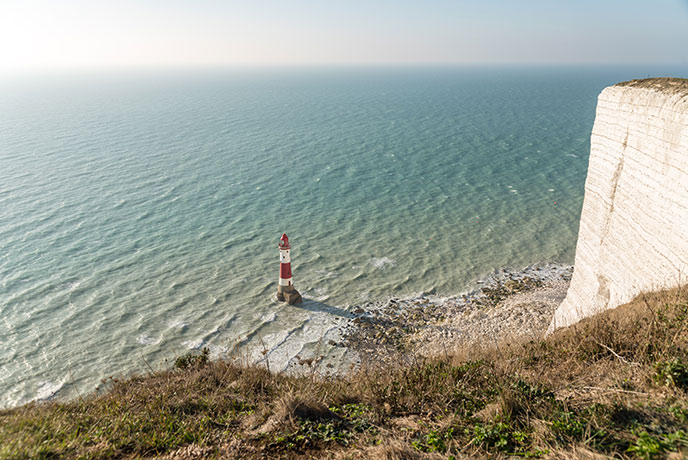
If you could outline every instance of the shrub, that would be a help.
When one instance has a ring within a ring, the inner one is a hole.
[[[193,353],[188,353],[184,355],[179,357],[175,361],[174,366],[176,369],[187,370],[185,369],[199,368],[203,367],[208,364],[209,360],[209,350],[207,347],[203,347],[200,354]]]
[[[675,358],[669,361],[660,361],[655,364],[655,368],[656,372],[655,377],[656,381],[667,386],[671,386],[685,390],[688,390],[688,365],[678,358]]]

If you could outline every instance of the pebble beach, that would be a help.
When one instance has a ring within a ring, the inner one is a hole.
[[[472,347],[495,345],[508,340],[520,341],[539,338],[543,336],[558,305],[564,300],[570,281],[574,266],[548,263],[531,265],[520,270],[501,269],[478,281],[476,287],[468,292],[446,297],[423,293],[405,298],[393,297],[385,301],[368,302],[351,308],[353,316],[342,328],[342,341],[337,345],[346,347],[358,356],[358,363],[364,366],[437,355],[468,350]]]

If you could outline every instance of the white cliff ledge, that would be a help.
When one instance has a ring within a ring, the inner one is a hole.
[[[566,298],[556,311],[549,330],[569,325],[601,311],[624,304],[643,291],[675,286],[688,279],[688,79],[655,78],[621,83],[604,89],[598,99],[597,111],[591,138],[591,150],[572,280]]]

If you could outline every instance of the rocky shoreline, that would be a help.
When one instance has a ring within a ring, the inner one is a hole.
[[[341,345],[356,353],[362,365],[379,364],[391,361],[408,360],[450,352],[460,347],[495,344],[510,338],[519,339],[541,337],[547,329],[554,311],[564,298],[573,272],[573,266],[548,263],[532,265],[520,270],[501,269],[495,271],[477,282],[477,287],[466,293],[448,297],[424,294],[406,298],[393,297],[385,301],[368,302],[351,308],[354,317],[343,327]]]

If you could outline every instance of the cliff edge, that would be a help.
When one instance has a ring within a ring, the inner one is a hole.
[[[676,286],[688,278],[688,79],[654,78],[620,83],[603,90],[599,97],[591,139],[591,150],[572,280],[565,299],[555,312],[549,331],[572,324],[583,318],[628,302],[640,292]]]

